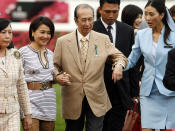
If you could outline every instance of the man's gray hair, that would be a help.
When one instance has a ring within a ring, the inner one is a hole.
[[[78,9],[83,8],[90,8],[91,9],[93,13],[93,18],[94,16],[94,11],[93,7],[88,4],[80,4],[76,6],[74,12],[74,18],[78,19],[76,18],[78,18],[78,12],[77,14],[78,10]]]

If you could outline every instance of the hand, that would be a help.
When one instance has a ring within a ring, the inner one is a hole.
[[[67,86],[71,85],[71,84],[70,80],[71,76],[65,72],[64,73],[56,76],[56,80],[59,84],[63,86]]]
[[[125,118],[124,126],[122,130],[123,131],[132,131],[132,130],[137,119],[138,115],[137,113],[131,110],[128,110],[126,115]]]
[[[139,86],[141,89],[141,81],[139,81]]]
[[[123,75],[123,69],[122,65],[118,64],[116,65],[115,66],[113,70],[112,77],[112,81],[113,79],[114,83],[117,83],[115,82],[119,80],[122,79]]]
[[[24,119],[24,125],[23,125],[25,130],[30,129],[32,126],[32,120],[31,115],[26,115]]]

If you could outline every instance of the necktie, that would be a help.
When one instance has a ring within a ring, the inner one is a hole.
[[[87,54],[88,48],[88,43],[86,42],[88,42],[86,38],[84,36],[81,40],[82,45],[81,48],[81,55],[83,63],[87,62],[86,61]]]
[[[111,25],[108,25],[107,30],[109,37],[111,41],[111,43],[113,43],[113,39],[111,31],[112,27]]]

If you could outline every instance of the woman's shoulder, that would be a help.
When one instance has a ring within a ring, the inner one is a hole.
[[[24,52],[22,51],[27,50],[28,46],[27,44],[26,46],[24,46],[20,48],[19,47],[19,52]]]
[[[32,55],[28,45],[24,46],[19,49],[19,51],[23,59],[27,56],[30,55]]]
[[[138,29],[137,34],[142,35],[144,35],[151,32],[151,28],[145,28],[140,30],[139,31]]]
[[[18,49],[14,48],[10,48],[12,49],[8,49],[8,53],[9,51],[8,55],[9,54],[15,58],[17,59],[21,59],[21,54]]]
[[[20,53],[18,49],[14,48],[10,48],[12,49],[8,49],[8,51],[11,55],[12,54],[16,52],[19,52]]]
[[[49,50],[51,49],[46,48],[48,53],[49,54],[53,55],[53,51]]]

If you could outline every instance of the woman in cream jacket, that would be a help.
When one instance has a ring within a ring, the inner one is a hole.
[[[9,44],[12,40],[12,31],[10,23],[10,21],[6,19],[2,18],[0,18],[0,131],[20,131],[20,108],[24,111],[25,115],[25,124],[24,128],[26,129],[30,128],[32,122],[31,117],[31,111],[28,93],[26,82],[25,83],[24,77],[22,63],[21,59],[20,54],[16,49],[10,48]]]

